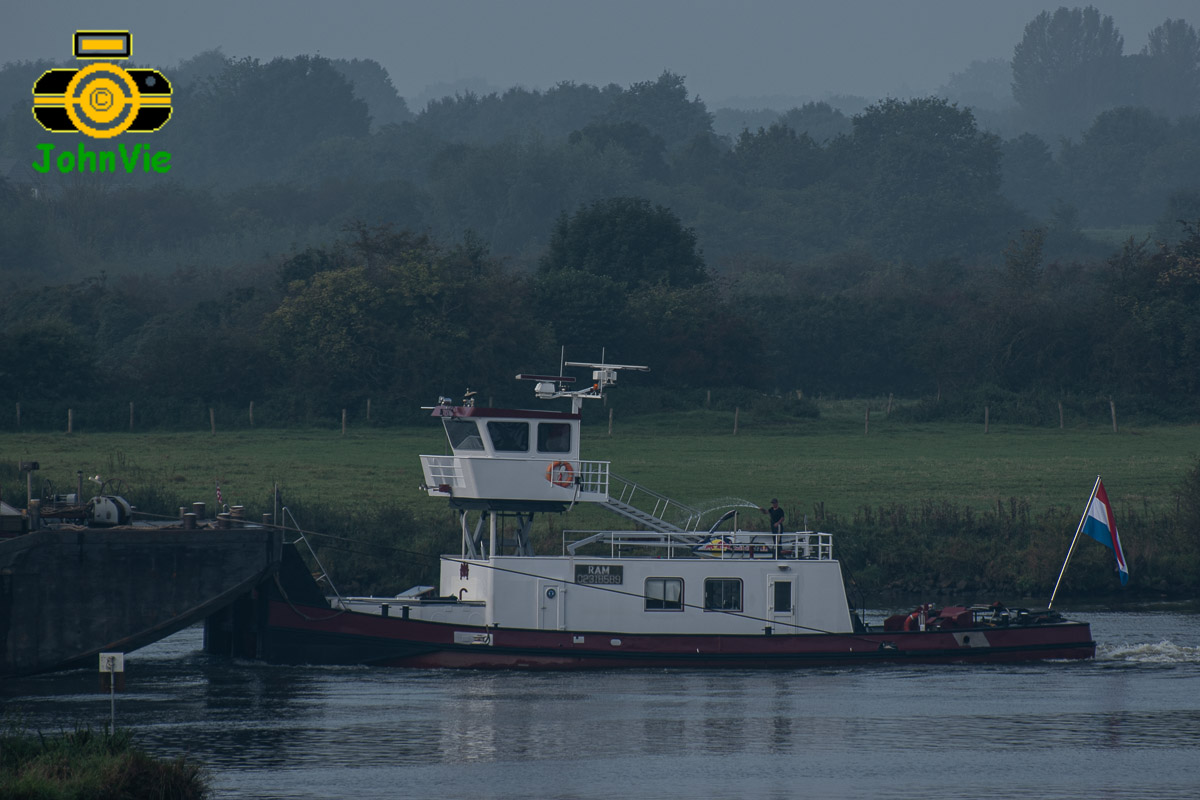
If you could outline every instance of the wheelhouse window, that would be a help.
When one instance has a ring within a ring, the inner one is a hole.
[[[683,611],[683,580],[678,578],[647,578],[645,582],[645,611]]]
[[[719,578],[710,578],[705,580],[704,599],[705,610],[736,611],[742,611],[742,583],[741,579]]]
[[[552,423],[542,422],[538,423],[537,440],[538,451],[545,453],[567,453],[571,451],[571,425],[567,423]]]
[[[498,452],[529,452],[529,422],[510,422],[492,421],[487,423],[488,433],[491,439],[494,450]]]
[[[457,450],[481,451],[485,448],[477,426],[476,421],[464,419],[444,419],[444,425],[452,449]]]

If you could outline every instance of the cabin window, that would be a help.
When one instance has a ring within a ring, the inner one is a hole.
[[[662,610],[679,611],[683,610],[683,580],[678,578],[647,578],[645,582],[645,611]]]
[[[704,606],[706,610],[735,611],[742,611],[742,583],[741,579],[721,578],[710,578],[705,580],[705,599]]]
[[[571,425],[567,423],[549,423],[543,422],[538,424],[538,451],[546,453],[569,453],[571,449]]]
[[[773,597],[773,611],[776,613],[790,613],[792,610],[792,582],[779,580],[774,582]]]
[[[477,424],[474,420],[458,419],[445,419],[444,423],[446,432],[452,448],[456,450],[484,450],[483,442],[478,429]]]
[[[498,452],[529,452],[529,422],[508,422],[492,421],[487,424],[488,431],[494,450]]]

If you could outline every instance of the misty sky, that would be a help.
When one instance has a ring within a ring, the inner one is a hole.
[[[496,87],[545,88],[563,80],[600,85],[651,80],[667,69],[686,76],[688,88],[715,109],[732,99],[775,95],[818,98],[832,92],[872,98],[929,94],[974,60],[1010,58],[1026,24],[1041,11],[1074,4],[1021,0],[742,0],[736,3],[713,0],[346,0],[214,0],[177,5],[169,2],[50,0],[31,4],[7,0],[0,16],[0,61],[71,57],[71,36],[77,28],[120,28],[132,31],[135,61],[165,68],[201,51],[219,46],[229,56],[271,57],[314,53],[334,58],[372,58],[384,65],[401,95],[414,99],[430,85],[479,78]],[[1195,0],[1103,0],[1093,3],[1103,14],[1112,15],[1125,40],[1126,54],[1140,52],[1150,30],[1168,18],[1183,18],[1200,28],[1200,3]]]

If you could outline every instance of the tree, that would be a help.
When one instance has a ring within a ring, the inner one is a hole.
[[[985,61],[972,61],[964,71],[952,74],[948,83],[938,89],[938,95],[967,107],[997,111],[1009,110],[1013,104],[1013,70],[1011,62],[1001,59],[989,59]]]
[[[606,116],[606,122],[636,122],[643,125],[666,142],[668,149],[674,149],[690,141],[697,135],[712,132],[712,117],[699,97],[689,101],[684,77],[665,70],[657,80],[635,83],[627,90],[614,98]]]
[[[610,147],[619,147],[634,159],[640,172],[646,177],[661,180],[667,178],[667,168],[664,159],[666,149],[662,138],[653,134],[642,124],[627,121],[619,123],[592,123],[579,130],[572,132],[568,138],[569,144],[576,146],[585,144],[601,152]]]
[[[415,401],[470,386],[506,389],[513,370],[532,368],[547,352],[547,326],[529,309],[529,288],[520,277],[504,272],[475,237],[467,235],[461,243],[445,249],[428,236],[382,227],[358,226],[338,257],[314,253],[281,266],[286,272],[304,277],[292,282],[280,304],[265,319],[265,332],[283,372],[291,377],[294,392],[323,403],[346,402],[369,391],[387,391],[396,399]]]
[[[793,108],[785,113],[778,121],[800,134],[807,134],[817,145],[824,145],[838,136],[851,134],[852,128],[851,120],[841,111],[824,102],[809,102],[797,108]]]
[[[965,255],[996,247],[997,220],[1012,221],[1013,213],[1000,196],[1000,150],[998,136],[978,131],[971,111],[958,108],[941,98],[920,98],[904,102],[892,98],[872,106],[853,118],[854,136],[832,148],[834,157],[843,160],[836,176],[854,194],[861,228],[883,252],[908,259],[924,260]]]
[[[765,129],[760,128],[756,134],[745,131],[739,136],[734,152],[735,160],[743,173],[754,185],[778,188],[801,189],[823,177],[827,171],[825,154],[807,133],[798,135],[794,130],[784,124],[776,123]]]
[[[215,78],[200,81],[175,102],[189,113],[180,115],[154,136],[163,136],[162,144],[189,154],[186,164],[207,166],[227,184],[244,185],[255,180],[275,180],[281,178],[297,154],[321,142],[339,137],[362,138],[370,132],[367,104],[354,96],[353,86],[325,58],[300,56],[293,58],[277,58],[265,64],[250,58],[234,61]]]
[[[1138,101],[1155,111],[1172,116],[1184,116],[1200,113],[1200,37],[1195,29],[1183,19],[1168,20],[1150,32],[1148,44],[1142,50],[1134,87],[1138,94]]]
[[[1021,42],[1016,45],[1012,61],[1013,97],[1038,128],[1061,134],[1069,134],[1086,126],[1101,111],[1118,103],[1123,39],[1110,16],[1102,16],[1092,5],[1081,9],[1060,7],[1052,14],[1044,11],[1027,24]]]
[[[1162,187],[1146,183],[1143,176],[1145,165],[1155,152],[1170,142],[1172,133],[1170,121],[1145,108],[1121,107],[1100,113],[1078,142],[1065,144],[1060,159],[1065,180],[1072,193],[1070,199],[1079,209],[1086,223],[1105,226],[1133,223],[1151,223],[1161,208]]]
[[[386,70],[377,62],[371,59],[356,59],[339,59],[331,61],[331,65],[349,81],[353,87],[355,97],[366,103],[371,117],[371,129],[376,130],[390,124],[397,124],[412,120],[414,117],[403,98],[399,96]]]
[[[543,274],[571,270],[606,276],[627,289],[662,283],[672,286],[684,287],[706,282],[709,276],[693,230],[684,227],[676,215],[664,206],[652,206],[647,199],[633,197],[618,197],[599,201],[580,209],[572,215],[561,214],[555,226],[547,252],[540,261],[539,269]]]
[[[1005,198],[1034,216],[1044,219],[1051,213],[1056,199],[1061,199],[1062,193],[1060,169],[1045,141],[1033,133],[1025,133],[1013,139],[1005,141],[1002,146],[1002,182],[1001,191]]]

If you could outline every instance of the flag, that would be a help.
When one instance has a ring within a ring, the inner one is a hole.
[[[1089,536],[1112,549],[1115,553],[1121,584],[1125,586],[1129,577],[1128,569],[1119,538],[1114,516],[1105,489],[1098,478],[1096,486],[1086,512],[1082,530]]]

